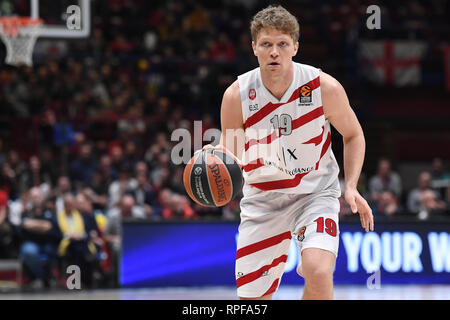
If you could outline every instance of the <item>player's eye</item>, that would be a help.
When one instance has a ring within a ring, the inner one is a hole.
[[[280,46],[283,47],[287,46],[287,43],[283,41],[283,42],[280,43]]]
[[[268,47],[270,44],[271,43],[265,42],[264,41],[262,45],[265,47]]]

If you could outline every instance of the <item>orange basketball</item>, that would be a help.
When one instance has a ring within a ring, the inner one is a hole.
[[[197,203],[204,206],[217,207],[223,206],[227,204],[238,194],[242,187],[243,183],[242,169],[236,160],[234,155],[224,148],[218,149],[209,148],[198,153],[189,161],[184,170],[183,181],[187,192],[191,199]]]

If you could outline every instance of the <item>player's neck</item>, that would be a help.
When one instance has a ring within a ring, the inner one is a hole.
[[[261,78],[264,86],[273,96],[279,100],[281,99],[290,86],[293,80],[293,67],[292,65],[284,72],[277,72],[265,71],[261,69]]]

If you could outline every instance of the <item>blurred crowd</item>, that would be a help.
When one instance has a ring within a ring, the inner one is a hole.
[[[121,242],[121,219],[128,218],[159,220],[176,219],[239,219],[239,197],[223,208],[207,208],[198,206],[189,199],[182,184],[183,166],[173,165],[171,151],[175,143],[170,137],[174,129],[183,128],[194,134],[193,120],[202,120],[202,133],[211,128],[219,128],[219,108],[224,90],[238,75],[258,66],[250,45],[249,21],[254,13],[270,2],[256,1],[107,0],[93,1],[93,25],[90,38],[74,41],[38,39],[33,59],[35,66],[15,68],[2,64],[0,78],[0,259],[20,256],[25,263],[28,281],[49,287],[55,279],[60,279],[64,265],[76,264],[93,271],[81,273],[90,277],[82,280],[88,287],[102,281],[117,282],[117,263]],[[342,2],[286,1],[284,5],[299,17],[301,28],[301,62],[317,65],[339,78],[348,90],[362,82],[351,70],[357,69],[355,57],[358,35],[365,32],[365,8],[373,2],[357,1]],[[392,169],[390,159],[381,159],[374,177],[361,176],[360,191],[369,201],[376,217],[397,215],[405,213],[425,219],[438,213],[448,213],[450,176],[445,167],[445,159],[434,159],[430,169],[419,174],[417,186],[414,190],[404,190],[401,177]],[[393,6],[386,0],[383,7],[385,27],[375,35],[382,38],[386,33],[402,37],[406,27],[409,37],[435,40],[447,31],[444,17],[449,8],[440,2],[409,1],[403,6]],[[16,12],[27,11],[28,1],[1,0],[3,10],[6,2],[14,3]],[[341,219],[352,215],[342,197]],[[428,68],[442,70],[441,66],[432,64]]]
[[[121,247],[121,219],[146,219],[150,220],[226,218],[235,219],[239,211],[236,199],[225,208],[206,208],[193,203],[186,194],[182,180],[184,166],[175,166],[170,159],[171,144],[165,132],[159,132],[144,153],[139,153],[135,142],[129,139],[125,144],[115,143],[100,146],[80,136],[71,147],[63,146],[58,148],[57,156],[45,147],[39,154],[30,156],[27,160],[22,159],[16,150],[0,150],[0,259],[21,257],[29,268],[29,280],[36,279],[44,281],[42,285],[51,286],[48,280],[55,276],[51,269],[44,271],[42,261],[60,263],[53,268],[73,263],[99,272],[82,272],[82,274],[97,275],[97,279],[84,279],[88,287],[95,281],[113,281],[107,283],[114,285],[117,274],[118,259]]]
[[[450,217],[450,174],[441,158],[436,157],[431,162],[428,168],[420,172],[416,180],[417,182],[415,188],[405,189],[400,174],[393,169],[391,161],[386,158],[379,159],[376,174],[367,179],[366,175],[362,173],[358,185],[358,189],[363,196],[368,202],[374,214],[375,220],[380,219],[402,216],[422,220]],[[340,199],[341,205],[340,218],[345,219],[352,215],[349,205],[345,201],[345,191],[344,180],[341,174],[340,178],[342,195]]]

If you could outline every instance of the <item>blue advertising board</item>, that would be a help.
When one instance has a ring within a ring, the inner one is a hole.
[[[120,282],[123,287],[157,287],[174,286],[235,285],[235,269],[236,243],[238,228],[238,222],[162,222],[164,223],[130,221],[123,223],[123,238],[120,274]],[[437,283],[450,285],[450,225],[446,223],[376,223],[376,231],[365,233],[359,223],[340,223],[340,246],[334,274],[334,284],[358,284],[365,285],[370,277],[376,273],[384,284],[408,283],[421,284]],[[296,244],[292,242],[281,285],[299,285],[304,283],[302,278],[295,271],[300,259]]]

